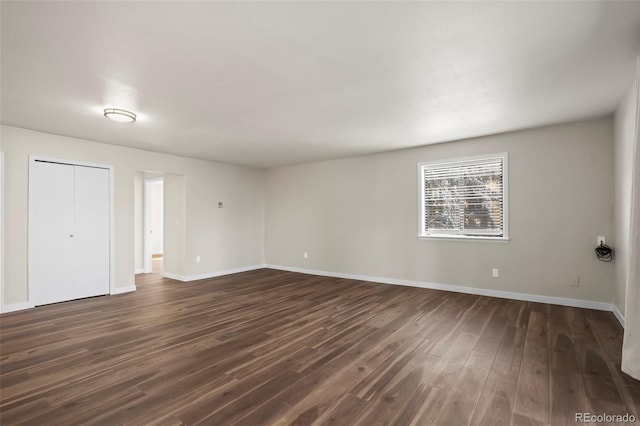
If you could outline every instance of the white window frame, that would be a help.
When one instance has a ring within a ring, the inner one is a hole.
[[[433,240],[453,240],[507,242],[509,241],[508,188],[508,152],[446,159],[422,162],[418,163],[417,171],[418,179],[418,239]],[[502,183],[503,199],[503,236],[473,235],[465,235],[446,233],[446,231],[439,231],[427,233],[425,230],[425,205],[424,198],[425,184],[423,171],[426,166],[435,165],[443,165],[449,163],[463,163],[467,162],[472,164],[478,161],[497,158],[501,158],[503,162],[503,179]]]

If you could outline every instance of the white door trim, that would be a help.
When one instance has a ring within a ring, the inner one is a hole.
[[[143,264],[144,273],[148,273],[152,272],[151,234],[151,214],[150,185],[165,181],[163,176],[158,177],[148,178],[144,179],[144,226],[143,224],[144,232],[144,266]]]
[[[109,242],[110,246],[109,255],[109,289],[110,294],[115,294],[115,251],[114,200],[114,165],[102,164],[82,161],[62,159],[36,155],[29,155],[29,176],[31,176],[32,169],[37,161],[47,162],[77,166],[92,167],[105,169],[109,170],[109,225],[110,229],[109,236]],[[29,207],[33,204],[31,197],[34,192],[32,186],[32,180],[29,178]],[[28,257],[28,270],[30,276],[32,263],[31,258],[31,253],[29,250]],[[31,287],[29,282],[28,287],[29,294],[28,299],[31,305]],[[31,226],[32,216],[30,208],[29,209],[29,229]],[[28,234],[29,246],[32,246],[31,233]]]

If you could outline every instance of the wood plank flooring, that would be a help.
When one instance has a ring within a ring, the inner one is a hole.
[[[612,313],[308,275],[266,269],[184,284],[151,273],[137,276],[138,292],[66,302],[0,316],[0,423],[42,425],[119,424],[142,425],[302,425],[319,424],[354,425],[497,425],[575,425],[575,412],[640,415],[640,383],[619,372],[622,330]]]

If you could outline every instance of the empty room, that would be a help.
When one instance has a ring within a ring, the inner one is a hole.
[[[0,1],[0,425],[548,425],[640,424],[640,1],[248,1]]]

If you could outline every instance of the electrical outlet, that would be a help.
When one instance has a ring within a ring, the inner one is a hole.
[[[218,203],[218,208],[223,208],[223,203],[224,202],[220,201]]]
[[[496,278],[499,277],[499,269],[495,268],[493,269],[492,270],[492,277]]]
[[[597,246],[603,245],[606,244],[605,240],[605,236],[598,236],[597,239]]]
[[[570,286],[575,287],[579,287],[580,283],[580,277],[577,275],[572,275],[571,278],[570,282]]]
[[[201,261],[201,257],[200,256],[196,256],[196,263],[199,263]]]
[[[303,256],[306,260],[308,258],[308,254],[309,253],[305,252],[304,251]]]

